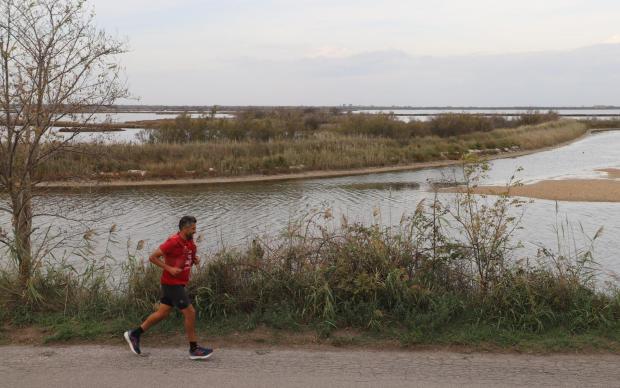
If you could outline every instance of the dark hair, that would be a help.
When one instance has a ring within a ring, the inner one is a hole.
[[[179,230],[181,230],[187,226],[194,224],[197,222],[196,218],[192,216],[184,216],[180,219],[179,224]]]

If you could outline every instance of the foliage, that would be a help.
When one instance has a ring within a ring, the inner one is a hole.
[[[587,132],[584,124],[563,120],[538,125],[479,132],[444,138],[432,135],[403,140],[384,137],[374,137],[327,131],[319,131],[305,137],[293,139],[286,138],[264,142],[252,140],[212,140],[204,142],[180,143],[116,144],[82,144],[75,147],[76,152],[53,155],[36,173],[39,178],[46,181],[72,180],[78,177],[104,181],[108,180],[171,179],[291,173],[303,171],[328,170],[391,166],[439,160],[458,160],[468,153],[495,154],[516,149],[527,150],[550,146],[575,139]],[[130,170],[145,170],[145,175],[130,174]],[[93,159],[92,154],[100,155]]]
[[[620,313],[620,297],[617,290],[601,291],[594,280],[597,272],[591,247],[575,250],[541,248],[536,258],[515,261],[513,255],[512,233],[518,226],[524,202],[505,196],[495,198],[474,196],[472,191],[486,167],[476,164],[465,167],[466,183],[464,192],[446,198],[438,194],[430,203],[422,202],[395,227],[351,224],[344,217],[338,227],[330,226],[331,210],[317,211],[290,226],[276,244],[268,245],[257,239],[245,250],[223,250],[206,259],[203,265],[196,269],[189,289],[201,320],[217,321],[245,315],[254,325],[261,324],[284,328],[313,324],[325,336],[337,328],[354,327],[373,332],[405,327],[413,334],[433,336],[458,327],[488,327],[520,333],[540,333],[557,330],[569,333],[582,333],[594,330],[615,330]],[[37,312],[60,312],[65,316],[95,321],[125,317],[137,319],[151,312],[158,299],[158,270],[139,259],[142,246],[132,248],[120,274],[112,276],[114,266],[105,264],[109,258],[90,259],[85,253],[86,266],[49,263],[38,272],[33,282],[34,297],[24,304],[15,298],[15,278],[10,268],[0,275],[0,303],[6,312],[5,321],[22,322]],[[594,243],[600,232],[591,238]]]

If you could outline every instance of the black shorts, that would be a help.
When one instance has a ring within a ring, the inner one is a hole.
[[[160,300],[160,303],[170,306],[176,307],[180,310],[187,308],[191,303],[185,287],[186,286],[180,285],[163,285],[162,283],[161,288],[162,292],[162,296]]]

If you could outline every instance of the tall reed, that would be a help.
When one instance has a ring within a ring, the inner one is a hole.
[[[456,325],[487,325],[525,333],[537,333],[556,329],[576,333],[592,330],[615,330],[620,316],[620,295],[616,289],[602,290],[593,277],[598,271],[590,246],[575,250],[542,248],[537,255],[526,260],[516,260],[513,234],[520,226],[520,215],[527,203],[509,196],[491,197],[473,195],[473,189],[486,170],[484,166],[472,165],[464,169],[467,190],[452,196],[437,195],[431,200],[421,202],[394,227],[349,223],[346,217],[336,222],[329,209],[317,211],[290,225],[282,237],[269,244],[257,239],[246,250],[223,250],[205,259],[204,264],[195,270],[189,289],[201,319],[217,320],[239,315],[249,317],[256,323],[277,322],[284,319],[300,324],[315,325],[328,332],[336,328],[352,327],[374,331],[399,326],[429,334]],[[114,277],[107,257],[95,259],[84,256],[86,265],[68,265],[72,261],[50,262],[36,273],[32,286],[37,297],[24,300],[15,295],[15,275],[9,268],[0,272],[0,301],[5,321],[15,321],[29,315],[54,312],[85,319],[105,320],[121,316],[136,317],[149,313],[158,300],[158,269],[146,263],[143,248],[140,243],[128,250],[128,258]],[[591,238],[592,243],[600,237],[600,232]]]

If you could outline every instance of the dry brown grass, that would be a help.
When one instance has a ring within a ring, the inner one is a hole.
[[[73,178],[102,179],[156,179],[240,176],[255,174],[278,174],[305,171],[349,169],[371,167],[394,166],[422,162],[445,160],[457,160],[473,149],[494,153],[515,146],[523,150],[529,150],[551,146],[575,139],[587,132],[585,124],[567,120],[562,120],[538,125],[489,131],[450,137],[427,136],[401,140],[377,137],[341,135],[331,132],[318,132],[310,137],[301,139],[285,139],[262,142],[251,140],[238,141],[226,140],[180,144],[120,144],[108,145],[94,144],[77,146],[77,152],[57,155],[43,166],[39,172],[42,179],[48,181],[65,180]],[[143,177],[129,174],[127,170],[144,170],[148,173]]]

